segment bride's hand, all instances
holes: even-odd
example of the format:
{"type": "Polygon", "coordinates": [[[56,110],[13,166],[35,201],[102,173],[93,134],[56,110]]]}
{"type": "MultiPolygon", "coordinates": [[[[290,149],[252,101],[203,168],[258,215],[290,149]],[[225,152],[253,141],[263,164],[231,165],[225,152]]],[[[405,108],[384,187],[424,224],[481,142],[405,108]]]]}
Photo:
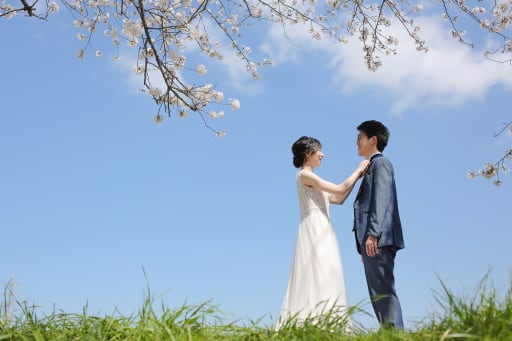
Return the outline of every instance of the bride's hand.
{"type": "Polygon", "coordinates": [[[363,160],[360,164],[357,170],[359,171],[360,177],[364,176],[366,172],[370,165],[370,161],[368,160],[363,160]]]}

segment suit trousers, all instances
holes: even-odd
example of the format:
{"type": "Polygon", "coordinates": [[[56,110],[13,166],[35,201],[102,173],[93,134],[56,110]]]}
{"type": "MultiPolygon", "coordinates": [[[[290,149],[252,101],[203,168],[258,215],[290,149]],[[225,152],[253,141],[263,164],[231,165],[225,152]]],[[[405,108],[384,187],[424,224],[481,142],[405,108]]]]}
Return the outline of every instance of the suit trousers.
{"type": "Polygon", "coordinates": [[[396,248],[392,246],[380,247],[378,254],[374,257],[370,257],[366,254],[366,250],[363,244],[361,248],[367,284],[372,305],[377,318],[381,325],[385,327],[392,327],[400,329],[404,329],[401,307],[395,288],[394,281],[394,267],[396,252],[396,248]]]}

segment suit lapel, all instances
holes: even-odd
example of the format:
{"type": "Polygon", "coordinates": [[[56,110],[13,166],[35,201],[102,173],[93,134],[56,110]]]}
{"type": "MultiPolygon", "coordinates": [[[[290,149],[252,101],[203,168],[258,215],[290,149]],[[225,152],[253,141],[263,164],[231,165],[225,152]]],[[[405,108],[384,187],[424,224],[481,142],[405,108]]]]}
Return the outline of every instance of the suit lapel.
{"type": "Polygon", "coordinates": [[[366,175],[367,177],[366,173],[363,178],[359,187],[358,193],[357,193],[355,201],[357,202],[361,194],[362,193],[363,193],[365,185],[366,179],[366,175]]]}
{"type": "MultiPolygon", "coordinates": [[[[363,193],[366,182],[367,182],[368,176],[372,176],[371,175],[370,173],[373,166],[373,164],[371,163],[361,182],[355,201],[359,201],[358,200],[360,196],[362,192],[363,193]]],[[[382,156],[382,153],[379,153],[374,155],[370,157],[370,162],[376,158],[382,156]]]]}

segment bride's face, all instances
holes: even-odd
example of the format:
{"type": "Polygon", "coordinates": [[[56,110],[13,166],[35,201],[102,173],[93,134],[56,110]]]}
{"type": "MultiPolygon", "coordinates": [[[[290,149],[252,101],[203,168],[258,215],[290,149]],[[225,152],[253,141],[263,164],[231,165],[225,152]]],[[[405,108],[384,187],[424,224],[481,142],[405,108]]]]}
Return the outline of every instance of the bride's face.
{"type": "Polygon", "coordinates": [[[323,152],[320,150],[317,151],[311,154],[307,157],[307,163],[310,167],[314,168],[320,166],[322,160],[324,156],[323,152]]]}

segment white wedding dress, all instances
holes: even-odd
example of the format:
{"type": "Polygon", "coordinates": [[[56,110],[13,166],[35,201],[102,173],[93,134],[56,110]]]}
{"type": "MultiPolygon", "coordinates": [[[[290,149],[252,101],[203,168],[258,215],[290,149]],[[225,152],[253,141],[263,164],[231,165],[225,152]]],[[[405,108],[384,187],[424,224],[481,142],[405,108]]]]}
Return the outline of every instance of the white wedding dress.
{"type": "Polygon", "coordinates": [[[296,242],[292,266],[287,289],[280,314],[276,324],[277,330],[291,318],[296,319],[299,323],[307,318],[312,319],[319,318],[330,311],[335,315],[347,313],[347,302],[342,264],[337,239],[330,220],[328,194],[304,185],[301,179],[302,170],[297,173],[296,178],[301,217],[296,242]]]}

